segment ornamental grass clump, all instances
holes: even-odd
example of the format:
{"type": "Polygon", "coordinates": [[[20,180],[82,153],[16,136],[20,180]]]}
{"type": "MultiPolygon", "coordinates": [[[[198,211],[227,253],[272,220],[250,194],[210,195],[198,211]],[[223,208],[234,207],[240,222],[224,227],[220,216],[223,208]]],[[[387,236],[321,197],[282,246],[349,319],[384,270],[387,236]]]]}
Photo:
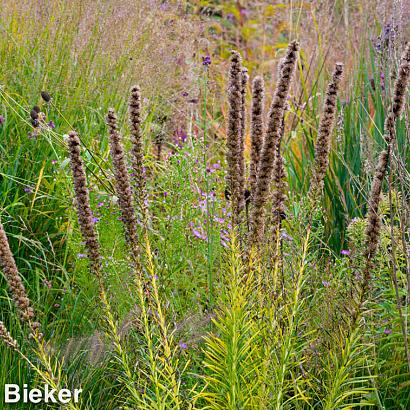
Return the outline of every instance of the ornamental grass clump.
{"type": "Polygon", "coordinates": [[[252,96],[251,119],[251,160],[250,165],[249,188],[252,197],[255,191],[257,176],[259,168],[260,154],[262,148],[264,136],[264,125],[263,121],[264,101],[264,82],[262,77],[258,76],[254,78],[252,85],[252,96]]]}
{"type": "Polygon", "coordinates": [[[119,201],[119,206],[121,211],[122,221],[125,228],[126,240],[132,253],[132,256],[135,261],[138,258],[139,252],[137,229],[137,223],[133,203],[133,199],[125,155],[120,133],[118,132],[117,119],[114,110],[110,109],[107,116],[107,123],[109,130],[110,153],[114,167],[114,171],[116,182],[116,191],[119,201]]]}
{"type": "Polygon", "coordinates": [[[322,191],[323,189],[325,175],[329,164],[329,156],[331,144],[331,139],[336,117],[337,101],[337,95],[341,80],[343,71],[343,63],[336,63],[332,76],[332,80],[329,84],[326,91],[326,95],[323,107],[322,116],[320,121],[318,134],[315,147],[315,161],[312,179],[310,187],[309,197],[313,199],[317,199],[322,191]]]}
{"type": "Polygon", "coordinates": [[[292,41],[288,47],[286,55],[283,60],[280,75],[271,106],[264,144],[262,149],[255,193],[253,198],[250,222],[249,244],[252,246],[260,242],[263,236],[265,221],[265,206],[268,199],[277,148],[281,137],[281,133],[282,121],[292,78],[294,73],[299,45],[297,41],[292,41]]]}

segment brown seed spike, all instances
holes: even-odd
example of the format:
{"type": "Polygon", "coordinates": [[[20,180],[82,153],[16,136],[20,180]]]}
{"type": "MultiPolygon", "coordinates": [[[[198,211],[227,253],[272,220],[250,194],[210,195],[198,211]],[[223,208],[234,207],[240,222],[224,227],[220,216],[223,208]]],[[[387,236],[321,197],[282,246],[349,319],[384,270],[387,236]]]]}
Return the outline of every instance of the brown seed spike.
{"type": "Polygon", "coordinates": [[[109,130],[110,148],[110,152],[113,163],[116,182],[116,191],[119,201],[119,205],[126,234],[126,239],[132,253],[133,258],[136,259],[139,254],[139,249],[137,235],[137,229],[136,218],[133,206],[132,193],[129,178],[121,135],[118,131],[116,114],[113,109],[109,109],[107,117],[107,123],[109,130]]]}
{"type": "Polygon", "coordinates": [[[22,321],[23,321],[31,325],[34,316],[34,312],[29,299],[24,285],[17,267],[14,258],[10,249],[8,240],[2,224],[0,222],[0,264],[4,273],[5,278],[8,284],[10,292],[22,321]]]}
{"type": "Polygon", "coordinates": [[[70,163],[73,177],[77,214],[81,232],[84,239],[89,260],[90,260],[91,270],[99,280],[100,278],[100,266],[101,262],[100,253],[100,249],[94,225],[92,211],[90,206],[89,193],[87,186],[86,177],[82,160],[80,154],[80,141],[78,135],[73,130],[69,134],[68,142],[70,158],[70,163]]]}
{"type": "Polygon", "coordinates": [[[280,75],[271,106],[266,134],[264,144],[262,149],[258,175],[255,193],[253,199],[253,206],[251,214],[251,224],[249,238],[249,245],[255,245],[262,239],[264,230],[265,220],[265,206],[268,198],[277,147],[281,136],[280,132],[291,80],[295,71],[296,62],[299,45],[297,41],[294,41],[289,44],[285,58],[283,60],[280,75]]]}
{"type": "Polygon", "coordinates": [[[264,83],[262,77],[258,76],[253,80],[252,89],[251,127],[251,154],[250,173],[249,182],[251,195],[254,195],[258,170],[259,169],[260,153],[262,148],[264,127],[263,122],[264,98],[264,83]]]}
{"type": "Polygon", "coordinates": [[[136,201],[143,215],[146,215],[146,203],[147,199],[146,188],[146,183],[144,167],[144,159],[143,144],[141,130],[141,94],[139,86],[132,86],[129,101],[129,119],[130,123],[132,147],[131,151],[132,157],[133,180],[135,189],[136,201]]]}
{"type": "Polygon", "coordinates": [[[336,114],[336,103],[337,95],[343,71],[343,63],[336,63],[335,68],[333,72],[332,79],[328,86],[324,103],[315,149],[315,162],[309,196],[317,200],[323,189],[324,180],[329,162],[329,156],[331,144],[331,138],[335,122],[336,114]]]}
{"type": "Polygon", "coordinates": [[[240,53],[232,51],[231,61],[229,75],[228,101],[229,103],[228,127],[227,134],[227,149],[226,156],[228,168],[227,178],[226,176],[227,190],[231,198],[232,208],[232,224],[235,229],[239,223],[239,217],[241,210],[243,186],[240,186],[241,162],[240,157],[242,153],[241,148],[241,132],[242,124],[241,120],[242,114],[241,115],[242,87],[242,70],[240,53]]]}

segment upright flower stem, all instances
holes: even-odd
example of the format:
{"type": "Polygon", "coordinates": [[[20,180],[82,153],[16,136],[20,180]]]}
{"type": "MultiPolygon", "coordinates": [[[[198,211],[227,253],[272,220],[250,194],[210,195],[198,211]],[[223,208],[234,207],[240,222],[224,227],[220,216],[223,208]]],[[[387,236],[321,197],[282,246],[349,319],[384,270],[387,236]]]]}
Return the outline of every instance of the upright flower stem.
{"type": "Polygon", "coordinates": [[[212,239],[212,219],[213,213],[210,204],[210,193],[209,176],[207,170],[208,163],[207,146],[207,120],[206,115],[208,82],[208,67],[206,64],[204,67],[205,72],[203,80],[203,105],[202,118],[203,140],[203,161],[206,197],[206,220],[207,242],[207,271],[208,299],[208,307],[211,311],[213,304],[213,283],[212,260],[213,256],[212,239]]]}

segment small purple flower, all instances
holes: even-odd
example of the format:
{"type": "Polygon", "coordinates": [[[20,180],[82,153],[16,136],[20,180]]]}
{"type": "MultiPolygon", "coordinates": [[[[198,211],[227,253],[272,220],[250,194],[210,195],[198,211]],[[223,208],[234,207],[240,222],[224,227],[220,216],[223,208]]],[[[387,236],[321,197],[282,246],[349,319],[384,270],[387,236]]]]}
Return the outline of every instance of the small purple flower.
{"type": "Polygon", "coordinates": [[[54,129],[56,127],[55,123],[51,120],[50,120],[47,125],[48,125],[49,128],[54,129]]]}
{"type": "Polygon", "coordinates": [[[346,256],[350,256],[351,252],[350,250],[341,250],[341,255],[346,256]]]}
{"type": "Polygon", "coordinates": [[[102,207],[103,205],[104,207],[104,202],[99,202],[97,205],[98,208],[102,207]]]}
{"type": "Polygon", "coordinates": [[[168,197],[169,194],[166,190],[165,192],[164,190],[163,195],[165,198],[168,197]]]}
{"type": "Polygon", "coordinates": [[[211,58],[209,54],[205,55],[207,56],[202,57],[202,65],[207,67],[208,66],[211,64],[211,58]]]}
{"type": "Polygon", "coordinates": [[[32,187],[28,186],[27,186],[23,188],[24,192],[28,193],[32,193],[33,191],[32,187]]]}
{"type": "Polygon", "coordinates": [[[385,329],[384,330],[384,334],[388,335],[392,334],[392,329],[387,328],[385,329]]]}
{"type": "Polygon", "coordinates": [[[188,92],[184,91],[184,93],[183,91],[181,95],[184,97],[186,97],[190,94],[188,92]]]}
{"type": "Polygon", "coordinates": [[[78,253],[77,256],[77,258],[82,259],[84,259],[88,256],[87,255],[82,253],[78,253]]]}
{"type": "Polygon", "coordinates": [[[186,350],[188,348],[187,344],[183,342],[179,342],[179,346],[182,350],[186,350]]]}
{"type": "Polygon", "coordinates": [[[54,166],[57,162],[57,160],[52,160],[51,162],[54,166]]]}
{"type": "Polygon", "coordinates": [[[192,230],[192,234],[199,239],[206,240],[207,240],[207,236],[199,230],[195,228],[193,229],[192,230]]]}
{"type": "Polygon", "coordinates": [[[325,287],[329,287],[330,286],[330,282],[326,281],[322,281],[323,286],[325,287]]]}
{"type": "Polygon", "coordinates": [[[2,115],[0,115],[0,125],[3,125],[5,121],[5,117],[2,115]]]}
{"type": "Polygon", "coordinates": [[[96,217],[93,217],[92,220],[93,223],[95,223],[99,222],[100,218],[96,217]]]}

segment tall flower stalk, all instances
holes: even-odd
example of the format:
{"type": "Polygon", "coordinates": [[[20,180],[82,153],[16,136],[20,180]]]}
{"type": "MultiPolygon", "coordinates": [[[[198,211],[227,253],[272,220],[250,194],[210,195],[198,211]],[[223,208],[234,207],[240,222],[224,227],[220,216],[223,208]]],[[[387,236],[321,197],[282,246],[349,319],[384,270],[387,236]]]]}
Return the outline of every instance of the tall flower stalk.
{"type": "Polygon", "coordinates": [[[15,305],[22,321],[29,325],[32,336],[40,336],[39,331],[40,326],[39,323],[34,321],[34,311],[17,267],[12,253],[10,249],[8,240],[2,224],[0,222],[0,264],[2,269],[15,305]]]}
{"type": "Polygon", "coordinates": [[[326,95],[323,107],[322,116],[320,121],[318,134],[315,147],[315,162],[309,196],[314,199],[318,198],[323,189],[325,175],[329,164],[329,156],[331,145],[331,138],[335,122],[337,105],[336,104],[338,91],[343,71],[343,63],[336,63],[332,76],[332,80],[329,84],[326,91],[326,95]]]}
{"type": "Polygon", "coordinates": [[[110,152],[114,167],[114,171],[116,182],[116,191],[119,201],[119,206],[121,211],[122,221],[125,228],[126,240],[132,253],[133,259],[137,260],[140,252],[139,250],[137,230],[137,225],[135,213],[133,206],[133,200],[132,193],[122,140],[121,136],[118,130],[117,122],[117,118],[113,109],[109,109],[107,117],[107,123],[109,131],[110,152]]]}
{"type": "Polygon", "coordinates": [[[132,175],[135,192],[136,201],[145,220],[147,217],[147,203],[146,178],[144,164],[144,160],[143,143],[141,129],[141,94],[139,86],[132,86],[129,101],[129,118],[131,133],[131,138],[132,146],[131,150],[132,158],[132,175]]]}
{"type": "Polygon", "coordinates": [[[263,136],[264,128],[263,121],[264,99],[264,85],[263,78],[259,76],[254,78],[252,85],[252,96],[251,119],[251,160],[250,165],[249,188],[252,197],[254,193],[256,185],[258,171],[259,169],[260,154],[262,149],[264,134],[263,136]]]}
{"type": "Polygon", "coordinates": [[[87,187],[86,176],[82,160],[80,154],[80,141],[76,132],[70,131],[68,139],[68,144],[70,157],[70,161],[73,178],[76,204],[78,220],[81,232],[84,239],[91,270],[94,275],[101,281],[101,276],[100,269],[101,265],[100,248],[96,233],[93,215],[90,205],[89,192],[87,187]]]}
{"type": "Polygon", "coordinates": [[[241,172],[243,162],[242,137],[242,91],[243,77],[240,54],[236,51],[232,51],[229,75],[228,101],[229,103],[228,127],[227,136],[227,151],[226,156],[228,168],[227,179],[227,190],[230,196],[232,207],[232,226],[235,230],[240,222],[240,214],[244,205],[244,188],[242,183],[241,172]]]}
{"type": "Polygon", "coordinates": [[[379,207],[383,181],[387,172],[388,164],[391,156],[392,146],[395,139],[395,122],[400,116],[403,110],[407,88],[410,76],[410,43],[408,43],[402,55],[396,81],[394,87],[393,101],[390,109],[385,121],[384,130],[385,139],[387,143],[387,149],[380,152],[377,168],[373,180],[368,206],[367,220],[365,233],[366,239],[363,256],[365,261],[362,277],[363,283],[359,303],[359,308],[363,303],[371,283],[371,273],[373,266],[373,260],[378,248],[381,220],[380,222],[379,207]]]}
{"type": "Polygon", "coordinates": [[[265,206],[268,199],[278,143],[281,137],[280,133],[282,125],[282,121],[292,78],[294,73],[299,45],[297,41],[294,41],[289,44],[285,58],[283,60],[278,83],[275,92],[269,115],[269,120],[261,156],[255,194],[253,198],[253,204],[251,212],[251,223],[249,237],[249,244],[252,246],[260,242],[263,236],[265,221],[265,206]]]}

